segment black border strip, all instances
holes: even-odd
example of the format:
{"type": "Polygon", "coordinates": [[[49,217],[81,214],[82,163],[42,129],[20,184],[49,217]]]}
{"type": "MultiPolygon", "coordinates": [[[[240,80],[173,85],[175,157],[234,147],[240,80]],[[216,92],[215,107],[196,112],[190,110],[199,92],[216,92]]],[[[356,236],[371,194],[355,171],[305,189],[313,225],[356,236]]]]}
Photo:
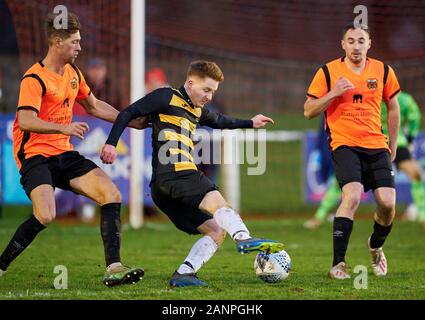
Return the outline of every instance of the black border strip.
{"type": "Polygon", "coordinates": [[[325,65],[321,67],[324,73],[326,80],[326,81],[328,92],[330,92],[331,88],[331,82],[329,70],[327,66],[328,65],[325,65]]]}
{"type": "Polygon", "coordinates": [[[25,154],[24,147],[26,143],[30,140],[31,133],[28,131],[24,131],[24,133],[19,150],[17,154],[17,156],[20,162],[22,167],[23,162],[25,159],[25,154]]]}
{"type": "Polygon", "coordinates": [[[396,90],[389,98],[389,100],[390,100],[402,90],[400,89],[396,90]]]}
{"type": "Polygon", "coordinates": [[[389,72],[389,66],[386,64],[384,64],[384,72],[383,81],[384,87],[385,87],[387,80],[389,72]]]}
{"type": "Polygon", "coordinates": [[[42,96],[43,98],[46,93],[46,87],[42,79],[36,74],[28,74],[23,77],[21,81],[25,79],[26,78],[30,77],[35,79],[38,80],[42,88],[42,96]]]}
{"type": "Polygon", "coordinates": [[[38,115],[39,111],[37,108],[36,108],[32,106],[19,106],[18,108],[17,106],[17,111],[22,110],[32,110],[36,112],[38,115]]]}
{"type": "Polygon", "coordinates": [[[81,77],[80,72],[77,66],[73,64],[70,64],[73,69],[74,69],[77,74],[79,82],[80,85],[81,82],[81,77]]]}

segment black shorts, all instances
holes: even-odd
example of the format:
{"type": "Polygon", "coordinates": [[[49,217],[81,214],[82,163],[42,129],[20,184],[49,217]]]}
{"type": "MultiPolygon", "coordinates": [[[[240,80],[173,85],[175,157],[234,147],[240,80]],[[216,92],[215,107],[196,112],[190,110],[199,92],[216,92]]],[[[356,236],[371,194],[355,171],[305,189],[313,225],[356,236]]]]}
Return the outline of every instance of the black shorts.
{"type": "Polygon", "coordinates": [[[151,183],[151,193],[154,203],[167,215],[177,228],[189,234],[199,234],[198,227],[208,220],[213,218],[212,216],[200,210],[199,206],[206,193],[218,189],[216,185],[200,171],[191,171],[161,175],[154,178],[151,183]]]}
{"type": "Polygon", "coordinates": [[[74,178],[79,177],[98,167],[95,163],[79,154],[77,151],[69,151],[56,156],[46,157],[39,155],[24,160],[20,171],[21,177],[20,181],[28,197],[33,189],[41,185],[46,184],[66,190],[71,190],[70,185],[70,181],[74,178]]]}
{"type": "Polygon", "coordinates": [[[396,157],[394,161],[395,164],[397,169],[399,169],[399,166],[401,162],[412,159],[411,154],[408,148],[406,147],[398,147],[396,157]]]}
{"type": "Polygon", "coordinates": [[[389,152],[386,150],[360,149],[343,146],[332,152],[331,156],[333,165],[335,170],[336,177],[341,188],[346,184],[352,182],[359,182],[363,184],[365,192],[371,189],[374,190],[380,187],[389,187],[394,188],[394,173],[393,171],[389,152]]]}

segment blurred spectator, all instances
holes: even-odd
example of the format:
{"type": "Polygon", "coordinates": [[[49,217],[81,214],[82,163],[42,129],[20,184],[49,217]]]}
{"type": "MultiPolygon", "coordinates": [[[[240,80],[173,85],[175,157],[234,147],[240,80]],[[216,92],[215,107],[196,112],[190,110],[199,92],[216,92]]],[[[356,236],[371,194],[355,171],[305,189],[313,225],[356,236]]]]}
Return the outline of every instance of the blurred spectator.
{"type": "Polygon", "coordinates": [[[112,84],[110,79],[110,72],[108,72],[107,64],[104,59],[100,58],[93,58],[88,61],[86,72],[86,80],[92,91],[95,96],[99,99],[106,101],[113,106],[118,109],[120,109],[121,99],[120,91],[118,86],[112,84]]]}
{"type": "Polygon", "coordinates": [[[155,67],[155,68],[150,69],[146,74],[145,79],[145,94],[147,94],[159,88],[165,87],[169,87],[170,86],[168,83],[167,77],[163,69],[155,67]]]}
{"type": "MultiPolygon", "coordinates": [[[[104,59],[99,57],[96,57],[89,60],[85,71],[86,79],[85,79],[95,97],[99,99],[107,102],[114,107],[120,111],[121,98],[120,91],[118,86],[113,86],[111,82],[110,77],[108,73],[108,69],[107,64],[104,59]]],[[[76,103],[74,109],[74,115],[87,115],[87,113],[83,107],[76,103]]]]}

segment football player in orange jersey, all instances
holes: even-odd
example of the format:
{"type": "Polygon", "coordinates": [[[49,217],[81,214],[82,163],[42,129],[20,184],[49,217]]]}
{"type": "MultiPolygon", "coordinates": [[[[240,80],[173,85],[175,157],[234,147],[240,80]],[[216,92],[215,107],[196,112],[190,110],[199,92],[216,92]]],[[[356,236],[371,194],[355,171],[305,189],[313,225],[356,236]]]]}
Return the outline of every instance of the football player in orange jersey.
{"type": "MultiPolygon", "coordinates": [[[[4,274],[11,262],[33,241],[37,234],[55,219],[56,211],[53,191],[56,187],[87,196],[101,206],[101,234],[104,246],[106,265],[106,271],[103,281],[108,286],[126,283],[134,283],[140,280],[144,273],[143,269],[126,267],[121,264],[120,249],[120,216],[121,196],[120,192],[107,174],[94,163],[73,150],[69,137],[74,136],[82,139],[89,128],[86,122],[72,122],[72,109],[76,100],[92,115],[110,122],[114,122],[118,114],[117,110],[105,102],[97,99],[91,92],[81,72],[74,64],[81,51],[80,23],[76,15],[68,13],[67,25],[57,27],[56,22],[58,15],[50,14],[46,22],[49,49],[45,58],[32,66],[25,74],[22,80],[18,105],[13,131],[14,151],[15,159],[21,175],[21,183],[33,206],[33,215],[20,225],[0,257],[0,276],[4,274]]],[[[146,118],[139,118],[129,125],[141,129],[146,127],[146,118]]]]}
{"type": "Polygon", "coordinates": [[[345,56],[328,63],[318,70],[307,92],[307,99],[304,106],[304,115],[309,119],[325,113],[333,164],[338,182],[342,190],[342,201],[336,213],[333,229],[334,259],[328,276],[337,279],[345,279],[350,278],[344,261],[353,224],[354,215],[359,205],[363,191],[373,190],[377,206],[374,218],[374,230],[367,243],[372,257],[372,268],[375,275],[384,277],[387,273],[387,262],[382,247],[391,229],[395,211],[395,200],[394,175],[391,162],[395,159],[397,148],[397,137],[400,119],[399,106],[397,98],[400,88],[393,69],[381,61],[367,57],[367,53],[371,46],[371,40],[368,27],[349,24],[344,28],[341,43],[345,56]],[[383,99],[388,107],[388,122],[389,142],[381,130],[381,103],[383,99]]]}

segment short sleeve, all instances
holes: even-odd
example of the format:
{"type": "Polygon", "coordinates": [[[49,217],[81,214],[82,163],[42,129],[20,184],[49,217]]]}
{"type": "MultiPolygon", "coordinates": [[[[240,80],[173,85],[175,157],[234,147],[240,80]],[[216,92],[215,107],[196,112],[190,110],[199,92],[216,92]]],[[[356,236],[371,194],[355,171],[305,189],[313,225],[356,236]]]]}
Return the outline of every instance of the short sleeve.
{"type": "Polygon", "coordinates": [[[315,98],[317,99],[322,97],[328,93],[328,90],[325,76],[324,72],[322,68],[320,68],[316,73],[308,89],[307,93],[307,97],[315,98]]]}
{"type": "Polygon", "coordinates": [[[398,93],[400,92],[400,86],[398,82],[397,78],[393,69],[389,66],[388,76],[387,79],[386,83],[384,87],[383,94],[384,101],[388,102],[390,100],[398,93]]]}
{"type": "Polygon", "coordinates": [[[82,72],[78,71],[80,75],[80,79],[79,88],[78,94],[76,98],[78,100],[83,100],[87,98],[89,96],[91,91],[90,88],[86,82],[82,72]]]}
{"type": "Polygon", "coordinates": [[[21,82],[20,91],[17,109],[33,109],[38,112],[40,111],[42,101],[43,89],[42,84],[36,78],[30,77],[25,77],[21,82]]]}

